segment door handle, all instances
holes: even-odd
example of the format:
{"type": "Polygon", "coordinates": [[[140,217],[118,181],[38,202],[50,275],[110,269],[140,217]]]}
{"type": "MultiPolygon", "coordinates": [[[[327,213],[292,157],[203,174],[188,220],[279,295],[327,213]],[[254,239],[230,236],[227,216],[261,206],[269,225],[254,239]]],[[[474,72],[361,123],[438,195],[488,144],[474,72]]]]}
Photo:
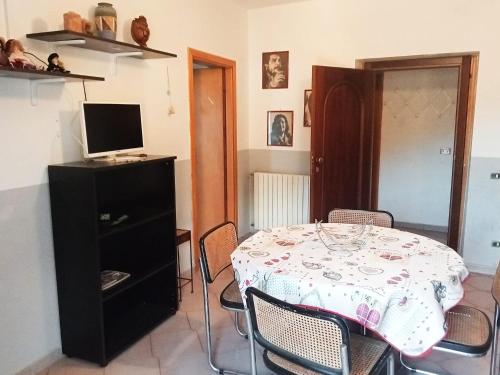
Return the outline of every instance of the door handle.
{"type": "Polygon", "coordinates": [[[312,157],[312,160],[315,165],[315,169],[316,173],[319,173],[320,169],[320,167],[324,162],[324,158],[320,156],[316,158],[312,157]]]}
{"type": "Polygon", "coordinates": [[[323,157],[319,157],[316,159],[316,163],[319,165],[323,164],[324,160],[324,159],[323,157]]]}

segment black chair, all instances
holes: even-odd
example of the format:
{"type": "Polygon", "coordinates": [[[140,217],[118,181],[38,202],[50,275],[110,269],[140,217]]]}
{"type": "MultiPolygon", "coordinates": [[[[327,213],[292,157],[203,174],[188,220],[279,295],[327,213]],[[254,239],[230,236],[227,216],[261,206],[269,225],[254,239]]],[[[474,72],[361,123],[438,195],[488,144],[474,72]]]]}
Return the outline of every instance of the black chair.
{"type": "Polygon", "coordinates": [[[386,211],[376,210],[371,211],[367,210],[363,210],[343,209],[335,208],[329,212],[328,219],[328,223],[336,223],[359,224],[365,224],[369,222],[374,225],[383,227],[394,228],[394,219],[392,214],[386,211]]]}
{"type": "MultiPolygon", "coordinates": [[[[203,289],[204,302],[205,324],[207,339],[208,360],[212,369],[220,374],[238,374],[238,372],[218,368],[214,362],[212,352],[209,304],[208,285],[213,283],[222,271],[231,266],[230,255],[238,246],[237,233],[234,223],[230,222],[225,222],[213,228],[204,234],[200,239],[200,259],[203,289]]],[[[236,328],[239,334],[246,337],[246,334],[239,327],[239,313],[243,313],[245,309],[237,282],[233,279],[224,289],[220,296],[220,301],[222,308],[235,312],[235,322],[236,328]]]]}
{"type": "Polygon", "coordinates": [[[498,341],[498,337],[500,321],[500,262],[497,267],[496,273],[493,282],[491,292],[492,290],[492,295],[495,302],[494,330],[493,336],[493,340],[491,356],[490,371],[490,375],[497,375],[500,371],[496,372],[497,363],[498,341]]]}
{"type": "Polygon", "coordinates": [[[272,297],[250,286],[246,291],[247,303],[247,320],[251,322],[251,328],[249,334],[253,351],[253,339],[265,348],[264,355],[264,362],[267,367],[278,374],[344,374],[378,374],[385,366],[389,375],[394,375],[394,361],[390,346],[385,342],[371,338],[349,333],[347,326],[344,320],[334,314],[310,310],[290,304],[272,297]]]}

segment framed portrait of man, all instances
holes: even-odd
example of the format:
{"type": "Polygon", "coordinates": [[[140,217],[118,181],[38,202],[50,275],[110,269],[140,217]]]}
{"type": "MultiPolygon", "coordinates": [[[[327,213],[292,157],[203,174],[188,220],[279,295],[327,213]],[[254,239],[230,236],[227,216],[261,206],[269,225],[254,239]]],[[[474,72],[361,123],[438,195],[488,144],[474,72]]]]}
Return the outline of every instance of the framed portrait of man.
{"type": "Polygon", "coordinates": [[[303,126],[306,127],[311,127],[311,120],[312,118],[311,113],[311,109],[310,105],[312,90],[304,90],[304,113],[303,126]]]}
{"type": "Polygon", "coordinates": [[[262,89],[275,89],[288,88],[289,60],[289,51],[279,51],[277,52],[266,52],[262,54],[262,89]]]}
{"type": "Polygon", "coordinates": [[[293,144],[293,111],[268,111],[267,122],[267,146],[287,146],[291,147],[293,144]]]}

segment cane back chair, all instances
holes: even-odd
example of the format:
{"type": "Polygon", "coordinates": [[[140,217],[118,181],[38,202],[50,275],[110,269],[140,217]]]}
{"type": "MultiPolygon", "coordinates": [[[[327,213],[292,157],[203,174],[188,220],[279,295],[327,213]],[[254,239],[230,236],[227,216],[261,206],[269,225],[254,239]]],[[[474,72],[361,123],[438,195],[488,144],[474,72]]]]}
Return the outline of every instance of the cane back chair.
{"type": "Polygon", "coordinates": [[[394,361],[390,346],[385,342],[355,334],[350,334],[344,320],[331,313],[310,310],[284,302],[268,295],[250,286],[246,291],[247,303],[247,320],[251,322],[249,326],[249,337],[252,345],[254,339],[265,348],[264,355],[264,362],[267,367],[278,374],[301,374],[305,375],[328,374],[356,375],[371,374],[378,374],[385,366],[389,375],[394,375],[394,361]]]}
{"type": "Polygon", "coordinates": [[[335,208],[329,212],[328,219],[329,224],[330,223],[363,224],[370,222],[374,225],[384,227],[393,228],[394,224],[394,220],[392,214],[386,211],[377,210],[371,211],[365,210],[361,210],[343,209],[335,208]]]}
{"type": "MultiPolygon", "coordinates": [[[[225,222],[211,229],[200,238],[200,261],[202,278],[204,302],[205,324],[209,365],[212,369],[220,374],[238,374],[238,372],[218,368],[215,364],[212,351],[209,300],[208,285],[213,283],[223,270],[231,266],[230,255],[238,246],[237,233],[234,223],[230,222],[225,222]]],[[[247,335],[239,328],[239,313],[243,313],[245,309],[237,282],[234,280],[225,287],[220,295],[220,301],[221,307],[235,313],[235,322],[236,328],[239,334],[247,338],[247,335]]]]}

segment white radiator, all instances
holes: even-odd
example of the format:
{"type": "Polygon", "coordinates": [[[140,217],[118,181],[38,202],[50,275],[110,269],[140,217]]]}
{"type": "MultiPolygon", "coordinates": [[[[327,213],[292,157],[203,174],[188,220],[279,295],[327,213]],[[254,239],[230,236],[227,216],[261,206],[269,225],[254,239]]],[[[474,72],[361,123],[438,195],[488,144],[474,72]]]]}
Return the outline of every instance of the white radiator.
{"type": "Polygon", "coordinates": [[[310,179],[308,175],[298,175],[254,172],[254,227],[259,230],[265,228],[307,223],[309,222],[309,203],[310,179]]]}

